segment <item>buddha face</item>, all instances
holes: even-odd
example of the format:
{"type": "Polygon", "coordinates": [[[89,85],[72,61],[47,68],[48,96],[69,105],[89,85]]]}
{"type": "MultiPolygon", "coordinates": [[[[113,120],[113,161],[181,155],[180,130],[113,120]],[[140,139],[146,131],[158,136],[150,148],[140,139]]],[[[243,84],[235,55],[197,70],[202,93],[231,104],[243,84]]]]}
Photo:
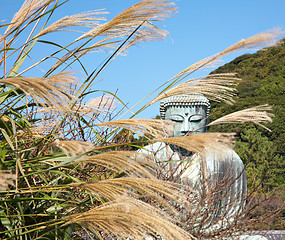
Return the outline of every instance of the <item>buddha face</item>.
{"type": "Polygon", "coordinates": [[[206,113],[207,107],[205,106],[198,106],[195,105],[191,106],[170,106],[166,107],[165,115],[165,119],[168,120],[175,122],[174,129],[174,137],[184,136],[186,134],[190,132],[193,132],[193,134],[199,133],[206,132],[206,130],[205,126],[207,121],[206,118],[206,113]]]}

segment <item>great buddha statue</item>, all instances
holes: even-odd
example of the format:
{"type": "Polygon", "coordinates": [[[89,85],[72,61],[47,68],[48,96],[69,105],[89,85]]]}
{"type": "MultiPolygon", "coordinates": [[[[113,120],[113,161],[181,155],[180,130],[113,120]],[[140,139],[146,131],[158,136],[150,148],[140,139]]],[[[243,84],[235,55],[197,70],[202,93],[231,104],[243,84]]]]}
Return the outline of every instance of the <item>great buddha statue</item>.
{"type": "MultiPolygon", "coordinates": [[[[142,154],[146,154],[156,161],[160,168],[157,174],[157,178],[178,182],[189,185],[194,189],[196,201],[196,205],[188,212],[183,213],[184,222],[187,230],[187,221],[191,222],[191,218],[195,217],[193,224],[189,224],[189,229],[200,228],[196,231],[202,231],[209,234],[214,231],[218,231],[235,226],[236,220],[238,218],[242,219],[242,211],[244,207],[247,189],[246,182],[246,176],[243,163],[235,151],[229,148],[218,150],[206,149],[206,155],[188,151],[178,146],[168,145],[163,142],[156,142],[139,150],[142,154]],[[202,225],[198,222],[204,221],[202,225]],[[196,209],[200,207],[199,211],[196,209]]],[[[200,94],[183,94],[185,95],[173,96],[163,99],[160,104],[160,109],[161,119],[173,121],[174,125],[173,137],[180,137],[190,134],[204,133],[208,129],[206,128],[210,111],[210,103],[208,99],[200,94]]],[[[246,238],[236,238],[239,239],[248,239],[246,238]]]]}

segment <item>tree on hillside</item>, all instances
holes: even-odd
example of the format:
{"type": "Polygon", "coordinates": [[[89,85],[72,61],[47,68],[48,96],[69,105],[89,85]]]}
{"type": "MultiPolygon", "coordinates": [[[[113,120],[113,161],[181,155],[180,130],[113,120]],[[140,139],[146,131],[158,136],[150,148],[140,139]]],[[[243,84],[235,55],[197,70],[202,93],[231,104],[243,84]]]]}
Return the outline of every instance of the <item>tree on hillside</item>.
{"type": "MultiPolygon", "coordinates": [[[[51,22],[59,7],[69,0],[26,0],[10,22],[0,21],[0,74],[0,151],[1,155],[0,174],[0,239],[77,239],[89,236],[96,239],[140,239],[149,234],[157,234],[167,240],[199,239],[204,237],[190,230],[178,226],[179,212],[173,207],[173,203],[182,206],[188,203],[193,206],[188,200],[195,195],[189,186],[161,180],[156,177],[155,172],[158,167],[149,157],[139,157],[137,151],[126,151],[135,147],[134,138],[130,131],[145,136],[149,142],[169,141],[199,154],[203,154],[206,147],[215,143],[219,145],[224,144],[226,149],[232,146],[232,134],[220,133],[172,138],[164,138],[171,125],[163,120],[137,119],[132,118],[156,101],[172,94],[177,94],[177,87],[181,90],[197,92],[197,86],[201,93],[216,99],[231,100],[231,88],[225,93],[224,86],[233,86],[236,79],[232,74],[224,74],[199,78],[201,85],[197,84],[197,80],[181,82],[192,73],[207,66],[211,66],[221,57],[232,52],[246,50],[250,47],[270,46],[281,31],[275,30],[270,33],[262,33],[241,41],[209,58],[203,59],[192,65],[161,85],[158,96],[133,114],[130,119],[115,120],[134,109],[125,109],[126,105],[120,101],[123,105],[122,110],[114,108],[113,104],[116,94],[105,95],[94,87],[95,83],[100,75],[112,61],[130,47],[140,42],[163,39],[167,33],[154,24],[176,11],[173,3],[163,0],[143,0],[123,11],[109,21],[99,15],[107,12],[99,10],[87,12],[64,17],[55,22],[51,22]],[[85,68],[84,55],[96,52],[103,52],[108,54],[102,64],[90,72],[85,68]],[[84,74],[82,81],[77,81],[76,72],[72,75],[65,70],[77,65],[84,74]],[[46,37],[52,33],[59,34],[64,32],[63,44],[46,37]],[[48,69],[38,77],[31,76],[35,68],[48,69]],[[76,37],[69,37],[69,31],[75,31],[76,37]],[[45,51],[38,51],[38,45],[46,47],[45,51]],[[99,98],[92,98],[99,92],[99,98]]],[[[250,111],[257,116],[245,118],[247,122],[263,123],[263,117],[269,117],[266,108],[261,111],[250,111]]],[[[215,239],[222,234],[231,235],[236,231],[240,221],[236,221],[235,225],[225,229],[218,229],[213,232],[215,239]]],[[[200,209],[201,214],[209,205],[209,201],[202,201],[200,209]]],[[[197,218],[199,226],[208,222],[197,218]]]]}
{"type": "Polygon", "coordinates": [[[231,73],[237,73],[238,77],[242,79],[237,86],[237,95],[233,106],[223,103],[212,102],[212,109],[210,119],[212,121],[226,114],[246,108],[258,105],[267,104],[272,105],[272,112],[275,116],[272,122],[265,125],[273,131],[270,132],[258,127],[260,133],[257,134],[256,127],[252,124],[232,125],[234,124],[221,125],[210,127],[209,131],[237,132],[237,145],[236,150],[245,163],[250,187],[252,181],[259,182],[263,182],[264,190],[269,189],[275,186],[279,186],[284,184],[284,179],[281,175],[279,167],[285,165],[285,68],[285,39],[282,39],[279,45],[263,49],[253,54],[246,54],[239,57],[212,72],[212,74],[233,72],[231,73]],[[265,175],[270,174],[270,176],[265,175]]]}
{"type": "Polygon", "coordinates": [[[277,148],[271,140],[270,142],[266,136],[262,136],[260,131],[255,128],[246,129],[240,133],[240,138],[236,144],[236,151],[243,161],[246,167],[247,178],[249,189],[251,190],[259,186],[265,191],[269,191],[285,182],[285,167],[283,159],[277,152],[277,148]]]}

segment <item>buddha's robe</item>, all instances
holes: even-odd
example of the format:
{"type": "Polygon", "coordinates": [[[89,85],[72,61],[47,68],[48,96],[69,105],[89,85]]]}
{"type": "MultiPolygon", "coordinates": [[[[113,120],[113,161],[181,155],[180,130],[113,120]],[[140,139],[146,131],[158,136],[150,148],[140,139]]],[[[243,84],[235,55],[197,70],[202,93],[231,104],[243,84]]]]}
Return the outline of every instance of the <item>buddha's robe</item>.
{"type": "Polygon", "coordinates": [[[162,142],[158,142],[154,144],[146,146],[138,151],[157,162],[158,165],[163,169],[157,172],[158,178],[182,183],[191,186],[196,193],[195,195],[201,198],[207,193],[214,194],[214,203],[209,204],[205,203],[205,209],[211,205],[211,215],[207,229],[212,229],[223,228],[229,225],[239,213],[240,214],[243,208],[247,189],[246,182],[246,176],[243,164],[237,153],[230,149],[222,149],[218,152],[211,150],[205,150],[204,158],[198,154],[192,154],[189,152],[185,155],[181,154],[172,147],[162,142]]]}

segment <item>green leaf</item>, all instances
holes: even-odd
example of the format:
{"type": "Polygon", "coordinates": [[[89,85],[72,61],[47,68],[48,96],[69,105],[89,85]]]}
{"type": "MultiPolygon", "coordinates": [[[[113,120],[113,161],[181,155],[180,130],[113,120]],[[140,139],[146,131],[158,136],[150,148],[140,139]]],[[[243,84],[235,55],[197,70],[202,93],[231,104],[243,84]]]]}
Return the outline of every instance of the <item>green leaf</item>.
{"type": "Polygon", "coordinates": [[[5,129],[1,128],[0,129],[0,130],[5,138],[11,149],[15,151],[15,149],[11,140],[5,129]]]}
{"type": "MultiPolygon", "coordinates": [[[[0,212],[0,220],[4,227],[8,230],[12,230],[12,227],[10,222],[9,218],[6,217],[6,215],[2,209],[0,212]]],[[[12,231],[8,234],[10,234],[10,237],[14,236],[14,235],[13,231],[12,231]]]]}
{"type": "Polygon", "coordinates": [[[65,207],[69,206],[69,204],[56,204],[52,206],[45,210],[47,213],[54,213],[64,208],[65,207]]]}
{"type": "Polygon", "coordinates": [[[64,240],[70,240],[74,235],[74,228],[70,225],[69,225],[65,232],[64,236],[64,240]]]}

